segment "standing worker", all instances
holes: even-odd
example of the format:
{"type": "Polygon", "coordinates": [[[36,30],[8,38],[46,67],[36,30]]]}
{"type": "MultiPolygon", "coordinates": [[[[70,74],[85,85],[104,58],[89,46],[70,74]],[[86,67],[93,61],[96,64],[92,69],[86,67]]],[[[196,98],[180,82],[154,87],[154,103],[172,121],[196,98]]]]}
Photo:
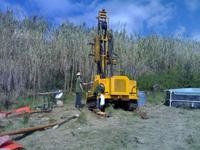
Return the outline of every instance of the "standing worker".
{"type": "Polygon", "coordinates": [[[81,102],[83,90],[81,78],[80,76],[81,76],[80,72],[76,72],[78,73],[75,75],[77,75],[76,84],[76,96],[75,107],[78,108],[82,107],[82,103],[81,102]]]}

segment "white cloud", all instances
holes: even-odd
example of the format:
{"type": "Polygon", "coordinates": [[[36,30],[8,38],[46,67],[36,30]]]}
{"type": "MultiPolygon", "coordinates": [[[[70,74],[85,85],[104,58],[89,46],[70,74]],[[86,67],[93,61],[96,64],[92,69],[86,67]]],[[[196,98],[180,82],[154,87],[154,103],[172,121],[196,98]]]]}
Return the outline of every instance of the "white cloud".
{"type": "Polygon", "coordinates": [[[175,31],[174,33],[174,37],[179,38],[185,37],[184,36],[186,32],[186,28],[184,26],[179,26],[175,31]]]}
{"type": "Polygon", "coordinates": [[[186,0],[184,1],[186,6],[186,7],[189,11],[193,12],[199,9],[200,7],[200,1],[198,0],[186,0]]]}
{"type": "Polygon", "coordinates": [[[11,9],[14,13],[15,16],[19,19],[24,19],[24,17],[28,15],[28,14],[24,8],[18,4],[11,4],[9,3],[5,0],[0,0],[0,10],[6,11],[11,9]]]}
{"type": "Polygon", "coordinates": [[[189,33],[186,27],[184,26],[179,26],[174,32],[174,37],[176,38],[185,39],[192,40],[200,42],[200,32],[198,31],[193,31],[189,33]]]}
{"type": "Polygon", "coordinates": [[[143,24],[146,19],[148,19],[148,13],[144,6],[140,5],[141,4],[130,3],[116,2],[114,6],[111,2],[109,3],[105,3],[101,5],[106,6],[110,16],[110,22],[112,27],[116,28],[120,28],[124,25],[129,32],[136,32],[140,31],[143,27],[143,24]]]}
{"type": "MultiPolygon", "coordinates": [[[[61,0],[28,0],[31,5],[35,6],[38,10],[37,15],[43,16],[45,18],[49,18],[55,22],[58,23],[64,22],[64,20],[72,22],[76,24],[81,24],[84,22],[90,26],[96,26],[96,18],[98,10],[104,8],[108,11],[108,13],[110,20],[110,24],[112,28],[116,29],[120,29],[125,26],[126,30],[131,33],[132,32],[141,32],[145,26],[152,31],[158,30],[162,30],[166,25],[168,21],[172,18],[174,9],[172,4],[162,4],[160,0],[127,0],[123,1],[119,0],[113,0],[105,1],[95,0],[90,3],[86,1],[61,0]]],[[[28,11],[27,7],[27,12],[33,16],[33,12],[28,11]]],[[[19,7],[22,12],[27,13],[23,9],[19,7]]],[[[11,8],[14,7],[10,4],[11,8]]],[[[5,2],[7,1],[3,0],[5,4],[5,2]]]]}
{"type": "Polygon", "coordinates": [[[68,12],[72,11],[73,7],[69,1],[65,0],[47,0],[49,1],[45,0],[29,0],[32,4],[39,8],[41,14],[44,15],[50,15],[62,13],[62,14],[65,13],[67,14],[68,12]]]}
{"type": "Polygon", "coordinates": [[[200,32],[196,32],[192,34],[191,37],[193,40],[200,42],[200,32]]]}
{"type": "Polygon", "coordinates": [[[96,2],[89,6],[87,6],[91,8],[86,10],[84,13],[77,16],[72,16],[74,17],[69,19],[76,23],[79,21],[86,21],[87,24],[92,25],[96,25],[93,23],[97,23],[95,18],[99,9],[104,8],[108,11],[108,13],[110,20],[110,24],[112,28],[117,29],[121,29],[125,24],[125,28],[129,31],[127,32],[141,32],[145,26],[154,30],[160,29],[161,30],[172,17],[173,15],[174,8],[172,4],[163,5],[159,0],[148,0],[138,1],[140,0],[134,1],[126,1],[113,0],[109,1],[103,2],[100,3],[96,2]]]}
{"type": "Polygon", "coordinates": [[[149,6],[146,7],[148,8],[146,8],[149,15],[147,21],[147,23],[149,27],[153,27],[165,24],[166,22],[172,18],[174,12],[174,8],[173,4],[162,5],[162,4],[156,1],[152,1],[149,6]]]}
{"type": "MultiPolygon", "coordinates": [[[[93,11],[96,10],[95,7],[96,1],[94,1],[89,4],[85,5],[85,3],[81,1],[80,2],[76,1],[64,0],[41,0],[32,0],[33,5],[37,6],[39,10],[40,15],[46,17],[44,18],[49,18],[55,22],[53,23],[62,23],[66,21],[68,21],[72,22],[76,24],[81,24],[84,22],[88,23],[86,22],[92,18],[92,15],[93,11]]],[[[95,14],[93,14],[93,15],[97,15],[95,14]]],[[[90,22],[89,25],[91,25],[90,22]]]]}
{"type": "MultiPolygon", "coordinates": [[[[154,30],[161,29],[163,26],[165,24],[171,19],[173,11],[173,7],[168,5],[166,6],[160,3],[162,2],[158,1],[148,0],[145,4],[141,3],[137,3],[127,4],[128,5],[128,9],[125,8],[127,8],[126,4],[123,9],[126,11],[124,11],[120,12],[126,16],[127,15],[129,16],[129,20],[127,22],[127,28],[130,32],[130,29],[135,32],[141,31],[145,25],[153,31],[154,30]]],[[[120,16],[119,19],[121,19],[120,16]]]]}

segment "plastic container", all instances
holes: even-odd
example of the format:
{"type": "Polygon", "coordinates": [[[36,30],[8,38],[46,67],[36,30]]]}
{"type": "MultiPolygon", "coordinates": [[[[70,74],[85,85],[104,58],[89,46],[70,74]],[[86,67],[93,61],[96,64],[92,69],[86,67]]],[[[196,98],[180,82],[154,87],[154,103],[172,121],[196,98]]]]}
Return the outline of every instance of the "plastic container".
{"type": "Polygon", "coordinates": [[[145,105],[147,97],[146,99],[146,95],[144,91],[139,91],[139,96],[138,103],[138,107],[143,107],[145,105]]]}

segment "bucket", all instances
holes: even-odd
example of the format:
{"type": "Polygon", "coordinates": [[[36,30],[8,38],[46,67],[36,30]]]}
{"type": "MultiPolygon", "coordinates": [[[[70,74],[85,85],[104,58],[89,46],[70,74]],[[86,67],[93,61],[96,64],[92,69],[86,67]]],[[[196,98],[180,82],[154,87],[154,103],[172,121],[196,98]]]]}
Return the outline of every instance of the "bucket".
{"type": "Polygon", "coordinates": [[[145,105],[146,101],[146,95],[144,91],[139,91],[139,96],[138,103],[138,107],[143,107],[145,105]]]}

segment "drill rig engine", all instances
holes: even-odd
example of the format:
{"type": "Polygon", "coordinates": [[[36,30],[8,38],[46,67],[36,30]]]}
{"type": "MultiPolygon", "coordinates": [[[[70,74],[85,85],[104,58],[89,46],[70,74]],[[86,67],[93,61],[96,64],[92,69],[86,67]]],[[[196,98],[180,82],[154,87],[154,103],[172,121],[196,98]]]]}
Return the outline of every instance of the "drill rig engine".
{"type": "Polygon", "coordinates": [[[97,72],[94,79],[93,85],[90,91],[88,91],[87,95],[86,104],[87,104],[89,108],[96,108],[98,107],[97,100],[99,95],[98,94],[99,92],[104,95],[105,99],[105,103],[114,103],[120,105],[127,106],[127,109],[130,110],[134,109],[137,103],[138,96],[137,85],[136,81],[134,80],[130,80],[127,76],[117,75],[113,75],[113,67],[116,63],[116,57],[113,51],[113,36],[111,31],[109,30],[108,25],[108,20],[107,13],[103,8],[99,13],[97,19],[98,19],[98,23],[97,34],[92,45],[92,56],[94,56],[94,61],[96,64],[97,68],[97,72]]]}

